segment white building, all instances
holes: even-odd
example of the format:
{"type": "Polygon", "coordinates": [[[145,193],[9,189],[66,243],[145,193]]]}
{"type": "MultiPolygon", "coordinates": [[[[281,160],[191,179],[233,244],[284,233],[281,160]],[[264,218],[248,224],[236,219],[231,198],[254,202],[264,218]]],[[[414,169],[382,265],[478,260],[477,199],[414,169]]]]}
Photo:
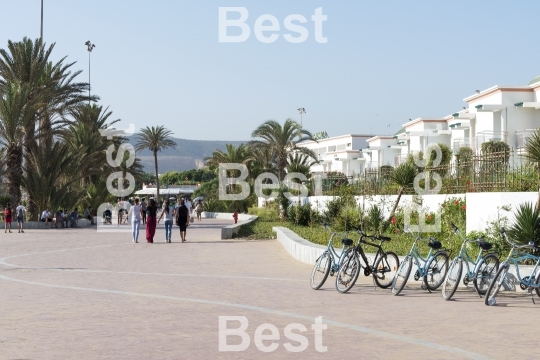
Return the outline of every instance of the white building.
{"type": "Polygon", "coordinates": [[[374,136],[367,140],[368,146],[361,151],[364,156],[366,168],[368,170],[377,170],[380,166],[387,165],[394,166],[394,160],[399,151],[394,145],[396,144],[396,139],[392,136],[374,136]]]}
{"type": "Polygon", "coordinates": [[[365,159],[363,159],[361,149],[366,148],[368,144],[367,141],[372,135],[349,134],[349,135],[338,136],[324,139],[320,139],[316,141],[306,141],[298,144],[299,147],[304,147],[312,150],[317,156],[319,164],[311,167],[311,172],[320,172],[325,173],[337,171],[341,172],[350,177],[363,173],[365,159]]]}

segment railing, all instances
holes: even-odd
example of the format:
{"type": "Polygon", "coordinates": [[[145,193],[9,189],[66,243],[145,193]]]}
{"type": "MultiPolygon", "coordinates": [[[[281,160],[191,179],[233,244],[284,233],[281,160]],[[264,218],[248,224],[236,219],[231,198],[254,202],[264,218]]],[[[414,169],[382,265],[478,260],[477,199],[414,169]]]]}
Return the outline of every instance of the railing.
{"type": "Polygon", "coordinates": [[[516,131],[517,145],[517,151],[524,150],[524,149],[527,143],[527,141],[532,134],[536,132],[536,129],[521,129],[523,130],[518,130],[516,131]]]}
{"type": "Polygon", "coordinates": [[[474,149],[474,139],[466,138],[455,138],[453,142],[452,149],[454,153],[454,154],[458,153],[460,148],[464,147],[468,147],[469,148],[474,149]]]}
{"type": "Polygon", "coordinates": [[[476,138],[476,143],[479,147],[484,143],[491,141],[505,141],[506,143],[507,136],[507,132],[505,131],[498,131],[500,132],[492,131],[482,131],[477,133],[476,138]]]}
{"type": "MultiPolygon", "coordinates": [[[[538,170],[531,164],[518,151],[510,150],[510,151],[483,153],[479,151],[472,154],[466,159],[453,160],[450,164],[429,169],[420,169],[439,174],[442,180],[442,187],[439,193],[446,194],[473,192],[504,191],[538,191],[538,184],[540,180],[538,170]]],[[[392,182],[391,169],[374,166],[378,163],[373,161],[373,166],[358,174],[354,174],[354,180],[349,183],[356,195],[396,195],[400,187],[392,182]]],[[[329,176],[324,183],[323,189],[324,195],[334,195],[339,194],[339,189],[344,183],[341,177],[334,177],[329,176]]],[[[406,189],[405,193],[415,194],[413,187],[406,189]]],[[[432,188],[437,184],[433,183],[432,188]]]]}

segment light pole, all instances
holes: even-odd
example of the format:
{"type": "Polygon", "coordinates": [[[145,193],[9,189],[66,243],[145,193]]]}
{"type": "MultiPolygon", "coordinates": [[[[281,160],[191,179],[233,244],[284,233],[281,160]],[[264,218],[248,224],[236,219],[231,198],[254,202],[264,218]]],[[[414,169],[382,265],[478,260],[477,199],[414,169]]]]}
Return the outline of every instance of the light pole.
{"type": "Polygon", "coordinates": [[[41,21],[40,36],[41,41],[43,38],[43,0],[41,0],[41,21]]]}
{"type": "Polygon", "coordinates": [[[88,40],[85,44],[89,53],[89,106],[90,104],[91,86],[91,58],[90,56],[93,49],[96,46],[89,41],[88,40]]]}
{"type": "Polygon", "coordinates": [[[301,128],[302,126],[302,115],[306,113],[306,112],[305,108],[298,108],[297,111],[298,109],[300,116],[301,114],[301,128]]]}

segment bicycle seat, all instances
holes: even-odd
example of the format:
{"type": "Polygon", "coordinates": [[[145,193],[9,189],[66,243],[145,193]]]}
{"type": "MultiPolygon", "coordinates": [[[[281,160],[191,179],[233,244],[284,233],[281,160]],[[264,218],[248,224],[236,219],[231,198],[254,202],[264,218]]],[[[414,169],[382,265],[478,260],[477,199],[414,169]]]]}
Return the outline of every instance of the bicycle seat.
{"type": "Polygon", "coordinates": [[[376,238],[379,240],[384,241],[389,241],[392,239],[389,237],[384,236],[380,236],[376,238]]]}
{"type": "Polygon", "coordinates": [[[491,243],[483,241],[480,241],[478,244],[481,249],[485,250],[489,250],[491,249],[493,245],[491,243]]]}
{"type": "Polygon", "coordinates": [[[430,246],[431,248],[436,250],[441,248],[442,246],[441,242],[433,240],[429,240],[431,241],[428,243],[429,248],[430,246]]]}
{"type": "Polygon", "coordinates": [[[353,240],[348,238],[345,238],[341,240],[342,244],[346,246],[349,246],[353,245],[353,240]]]}

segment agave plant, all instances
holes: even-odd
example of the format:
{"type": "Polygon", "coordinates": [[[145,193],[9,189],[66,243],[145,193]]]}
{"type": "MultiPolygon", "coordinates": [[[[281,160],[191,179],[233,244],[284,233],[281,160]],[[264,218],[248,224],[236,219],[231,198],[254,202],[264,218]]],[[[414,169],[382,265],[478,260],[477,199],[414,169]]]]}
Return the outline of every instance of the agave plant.
{"type": "Polygon", "coordinates": [[[509,236],[514,240],[519,243],[525,244],[531,241],[538,243],[540,239],[540,209],[531,203],[527,202],[519,205],[514,213],[515,220],[508,232],[509,236]]]}
{"type": "Polygon", "coordinates": [[[399,186],[399,190],[397,198],[388,219],[385,223],[383,228],[383,232],[386,230],[390,223],[390,221],[394,216],[402,195],[405,189],[413,185],[415,178],[417,174],[417,170],[414,164],[408,162],[400,165],[394,169],[391,176],[392,180],[395,184],[399,186]]]}

